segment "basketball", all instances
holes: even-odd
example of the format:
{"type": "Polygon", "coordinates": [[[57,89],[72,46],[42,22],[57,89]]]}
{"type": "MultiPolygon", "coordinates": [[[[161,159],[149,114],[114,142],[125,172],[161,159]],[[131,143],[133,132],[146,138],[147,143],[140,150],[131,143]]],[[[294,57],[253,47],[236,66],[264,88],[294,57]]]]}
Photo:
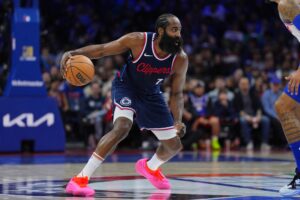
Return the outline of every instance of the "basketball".
{"type": "Polygon", "coordinates": [[[68,59],[66,63],[66,80],[71,84],[75,86],[82,86],[87,84],[91,82],[93,78],[95,73],[94,66],[92,62],[88,57],[81,55],[75,55],[68,59]]]}

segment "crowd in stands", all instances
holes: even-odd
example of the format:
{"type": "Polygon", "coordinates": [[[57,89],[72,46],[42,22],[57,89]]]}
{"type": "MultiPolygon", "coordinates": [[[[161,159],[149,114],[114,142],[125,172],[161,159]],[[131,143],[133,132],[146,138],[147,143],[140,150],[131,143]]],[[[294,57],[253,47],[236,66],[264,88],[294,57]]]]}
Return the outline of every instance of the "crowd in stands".
{"type": "MultiPolygon", "coordinates": [[[[184,48],[189,57],[189,70],[184,94],[185,106],[183,119],[187,126],[187,133],[183,140],[185,149],[196,149],[209,146],[213,149],[227,148],[227,149],[244,147],[250,151],[257,147],[263,150],[268,150],[272,147],[286,147],[286,141],[274,109],[274,103],[281,93],[286,83],[284,77],[296,69],[299,63],[299,45],[297,40],[289,33],[280,20],[274,4],[269,4],[264,0],[212,0],[206,1],[192,0],[188,1],[182,0],[169,1],[165,0],[118,0],[106,1],[92,0],[88,1],[72,0],[53,0],[51,1],[40,1],[41,23],[41,62],[42,76],[50,96],[56,99],[62,114],[68,141],[79,140],[85,141],[86,145],[93,148],[99,139],[112,125],[112,108],[110,96],[111,82],[116,72],[126,61],[128,54],[113,56],[95,60],[96,74],[93,82],[85,87],[74,87],[62,80],[59,74],[59,62],[63,52],[90,44],[103,43],[116,39],[124,34],[135,31],[154,31],[154,22],[160,14],[169,12],[178,16],[182,24],[182,36],[184,40],[184,48]]],[[[4,87],[9,64],[9,37],[7,33],[9,15],[12,11],[10,1],[1,0],[0,12],[6,14],[0,17],[0,95],[4,87]]],[[[123,143],[128,147],[154,148],[156,144],[154,138],[147,133],[136,133],[140,130],[134,126],[132,133],[123,143]]],[[[170,89],[167,80],[162,89],[168,102],[170,89]]]]}

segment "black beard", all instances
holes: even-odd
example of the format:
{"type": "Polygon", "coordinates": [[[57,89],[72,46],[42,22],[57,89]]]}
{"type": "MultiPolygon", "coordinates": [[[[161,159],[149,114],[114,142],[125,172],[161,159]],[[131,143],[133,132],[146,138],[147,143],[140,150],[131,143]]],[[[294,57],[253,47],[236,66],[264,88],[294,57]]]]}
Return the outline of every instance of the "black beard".
{"type": "Polygon", "coordinates": [[[180,37],[173,37],[169,36],[166,32],[164,32],[159,43],[159,47],[164,51],[171,54],[175,54],[180,52],[182,48],[183,44],[183,39],[180,37]]]}

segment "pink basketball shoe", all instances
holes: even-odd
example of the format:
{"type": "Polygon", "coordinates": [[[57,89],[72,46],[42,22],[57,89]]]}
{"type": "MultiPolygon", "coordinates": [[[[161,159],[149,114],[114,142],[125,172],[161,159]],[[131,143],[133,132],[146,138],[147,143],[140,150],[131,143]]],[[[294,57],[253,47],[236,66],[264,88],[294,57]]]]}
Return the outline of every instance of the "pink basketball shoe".
{"type": "Polygon", "coordinates": [[[96,193],[95,192],[92,188],[88,187],[88,177],[86,176],[84,177],[74,177],[70,180],[65,189],[66,193],[71,194],[75,196],[92,196],[96,193]]]}
{"type": "Polygon", "coordinates": [[[152,184],[154,186],[158,189],[170,189],[170,184],[166,177],[161,173],[160,169],[154,171],[148,168],[147,163],[147,159],[142,159],[138,160],[135,166],[136,172],[141,175],[148,179],[152,184]]]}

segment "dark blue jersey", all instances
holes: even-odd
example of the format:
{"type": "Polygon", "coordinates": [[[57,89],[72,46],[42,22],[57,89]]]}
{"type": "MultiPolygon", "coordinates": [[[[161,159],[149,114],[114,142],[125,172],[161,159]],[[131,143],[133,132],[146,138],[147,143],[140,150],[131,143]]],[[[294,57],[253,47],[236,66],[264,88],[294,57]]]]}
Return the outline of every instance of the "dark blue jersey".
{"type": "Polygon", "coordinates": [[[173,65],[177,55],[170,54],[163,58],[160,58],[155,51],[154,46],[155,33],[149,33],[144,33],[144,45],[142,50],[139,55],[134,59],[131,53],[126,63],[123,67],[116,79],[120,84],[124,84],[129,87],[133,90],[139,93],[154,94],[160,93],[160,86],[164,79],[171,74],[173,65]]]}

